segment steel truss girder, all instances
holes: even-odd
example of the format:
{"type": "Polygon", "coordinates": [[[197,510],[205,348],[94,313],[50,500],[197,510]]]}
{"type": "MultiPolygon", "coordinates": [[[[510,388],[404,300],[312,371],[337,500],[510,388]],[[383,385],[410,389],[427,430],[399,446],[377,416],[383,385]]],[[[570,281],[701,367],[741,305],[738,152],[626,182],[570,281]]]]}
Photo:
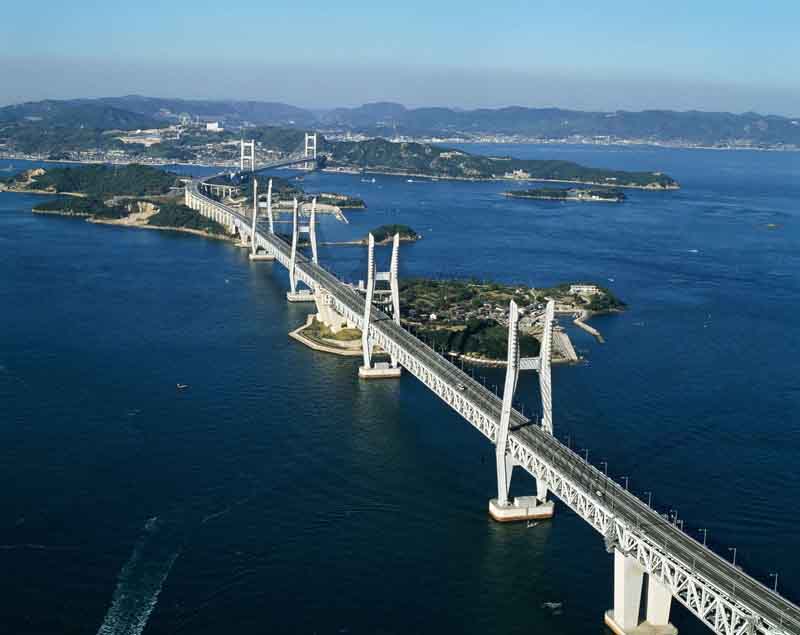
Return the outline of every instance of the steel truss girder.
{"type": "MultiPolygon", "coordinates": [[[[517,432],[511,431],[508,438],[508,452],[516,465],[547,483],[548,489],[613,545],[637,561],[644,571],[665,585],[676,599],[718,635],[796,635],[786,628],[769,621],[735,597],[735,593],[722,589],[695,571],[693,563],[687,563],[669,553],[642,528],[629,525],[614,514],[597,495],[581,487],[566,473],[555,468],[552,461],[532,447],[517,432]]],[[[397,360],[409,372],[492,442],[496,442],[498,421],[476,402],[468,398],[411,352],[398,344],[384,325],[394,324],[390,318],[376,309],[368,328],[370,339],[397,360]]],[[[201,194],[194,183],[186,199],[191,208],[220,212],[234,227],[247,229],[246,222],[233,210],[201,194]]],[[[358,328],[363,329],[363,305],[357,311],[342,300],[351,290],[326,289],[330,295],[334,309],[358,328]]],[[[257,232],[258,244],[274,255],[277,262],[288,268],[290,264],[289,246],[277,236],[257,232]]],[[[320,284],[314,271],[315,265],[298,253],[296,265],[296,277],[313,290],[320,284]]],[[[351,302],[357,297],[362,304],[363,298],[352,292],[351,302]]],[[[598,471],[598,480],[603,476],[598,471]]]]}

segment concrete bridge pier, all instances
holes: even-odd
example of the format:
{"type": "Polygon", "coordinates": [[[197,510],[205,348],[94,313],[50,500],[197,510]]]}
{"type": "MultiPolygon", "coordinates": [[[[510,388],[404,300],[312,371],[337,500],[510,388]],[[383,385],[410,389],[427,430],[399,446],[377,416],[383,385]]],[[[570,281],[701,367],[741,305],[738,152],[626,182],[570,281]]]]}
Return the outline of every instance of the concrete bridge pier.
{"type": "Polygon", "coordinates": [[[520,367],[530,368],[535,367],[534,359],[520,359],[518,326],[519,312],[517,305],[512,299],[509,310],[508,353],[506,374],[500,420],[495,441],[498,496],[489,501],[489,512],[493,519],[499,522],[507,522],[550,518],[554,514],[554,503],[546,501],[548,485],[541,479],[537,479],[537,496],[515,497],[512,503],[508,497],[512,473],[515,463],[508,450],[508,441],[510,418],[520,367]]]}
{"type": "Polygon", "coordinates": [[[672,597],[668,588],[650,575],[646,575],[638,562],[618,549],[614,549],[614,608],[605,613],[604,623],[617,635],[677,635],[677,629],[668,621],[672,597]],[[644,620],[640,622],[642,593],[646,580],[646,599],[644,620]]]}

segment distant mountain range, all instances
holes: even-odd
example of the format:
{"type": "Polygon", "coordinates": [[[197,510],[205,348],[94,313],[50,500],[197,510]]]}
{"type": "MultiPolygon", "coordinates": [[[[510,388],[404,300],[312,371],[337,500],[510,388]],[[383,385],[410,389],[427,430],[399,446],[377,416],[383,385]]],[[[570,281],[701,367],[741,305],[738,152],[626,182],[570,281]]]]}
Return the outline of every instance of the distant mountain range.
{"type": "Polygon", "coordinates": [[[385,102],[366,104],[361,107],[314,111],[276,102],[189,100],[131,96],[108,98],[34,102],[0,108],[0,125],[79,127],[93,130],[153,128],[175,121],[182,115],[209,120],[220,120],[225,126],[270,125],[321,129],[327,132],[346,132],[385,137],[429,137],[485,139],[492,136],[537,139],[587,141],[634,141],[682,145],[776,147],[800,148],[800,119],[753,113],[736,114],[694,111],[681,112],[665,110],[601,112],[591,112],[549,108],[512,107],[493,109],[460,110],[448,108],[407,108],[400,104],[385,102]]]}

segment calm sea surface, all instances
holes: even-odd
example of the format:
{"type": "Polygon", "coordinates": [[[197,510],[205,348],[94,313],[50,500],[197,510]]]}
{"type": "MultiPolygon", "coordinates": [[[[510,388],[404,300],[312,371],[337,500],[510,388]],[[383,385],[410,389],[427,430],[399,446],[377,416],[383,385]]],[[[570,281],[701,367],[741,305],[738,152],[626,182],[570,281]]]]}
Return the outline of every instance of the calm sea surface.
{"type": "MultiPolygon", "coordinates": [[[[317,354],[288,339],[286,332],[304,320],[308,306],[286,304],[287,275],[278,265],[251,262],[232,245],[178,234],[92,225],[79,220],[31,215],[36,196],[0,194],[0,630],[4,633],[486,633],[602,634],[602,615],[612,602],[612,561],[599,537],[565,507],[536,528],[494,524],[487,516],[487,500],[495,494],[493,447],[408,374],[398,381],[360,383],[355,360],[317,354]],[[561,615],[542,607],[543,602],[564,602],[561,615]]],[[[665,171],[682,182],[680,192],[631,192],[623,205],[507,200],[499,183],[414,182],[377,175],[374,185],[355,176],[316,174],[305,178],[306,190],[332,190],[364,196],[370,209],[348,212],[349,226],[323,216],[321,240],[355,239],[383,222],[408,223],[425,238],[401,250],[401,274],[489,278],[535,285],[581,280],[607,284],[631,306],[625,314],[595,318],[605,345],[567,325],[587,363],[554,369],[555,431],[609,470],[665,512],[675,508],[691,534],[707,527],[709,542],[724,556],[735,545],[738,563],[763,580],[777,570],[782,592],[800,602],[800,378],[800,154],[545,146],[467,147],[487,153],[570,159],[594,166],[665,171]]],[[[325,247],[320,259],[348,281],[364,277],[365,253],[360,247],[325,247]]],[[[528,411],[538,409],[536,377],[524,376],[518,394],[528,411]]],[[[675,604],[672,619],[684,635],[707,631],[675,604]]],[[[532,480],[515,473],[512,494],[533,492],[532,480]]],[[[480,370],[489,384],[502,384],[498,371],[480,370]]]]}

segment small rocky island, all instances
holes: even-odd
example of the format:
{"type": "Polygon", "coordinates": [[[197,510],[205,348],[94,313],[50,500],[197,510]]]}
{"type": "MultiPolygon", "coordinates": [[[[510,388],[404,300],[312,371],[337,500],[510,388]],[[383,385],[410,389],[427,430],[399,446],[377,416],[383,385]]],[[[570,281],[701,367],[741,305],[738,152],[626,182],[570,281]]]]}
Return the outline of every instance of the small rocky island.
{"type": "Polygon", "coordinates": [[[536,188],[532,189],[509,191],[503,193],[503,195],[512,198],[560,201],[579,201],[602,202],[623,202],[626,198],[625,193],[617,189],[587,189],[571,188],[567,189],[563,188],[536,188]]]}
{"type": "MultiPolygon", "coordinates": [[[[385,224],[373,229],[370,233],[372,234],[376,244],[388,244],[392,242],[395,234],[399,234],[399,240],[402,242],[416,242],[423,237],[408,225],[398,224],[385,224]]],[[[366,238],[362,240],[366,244],[367,240],[366,238]]]]}

